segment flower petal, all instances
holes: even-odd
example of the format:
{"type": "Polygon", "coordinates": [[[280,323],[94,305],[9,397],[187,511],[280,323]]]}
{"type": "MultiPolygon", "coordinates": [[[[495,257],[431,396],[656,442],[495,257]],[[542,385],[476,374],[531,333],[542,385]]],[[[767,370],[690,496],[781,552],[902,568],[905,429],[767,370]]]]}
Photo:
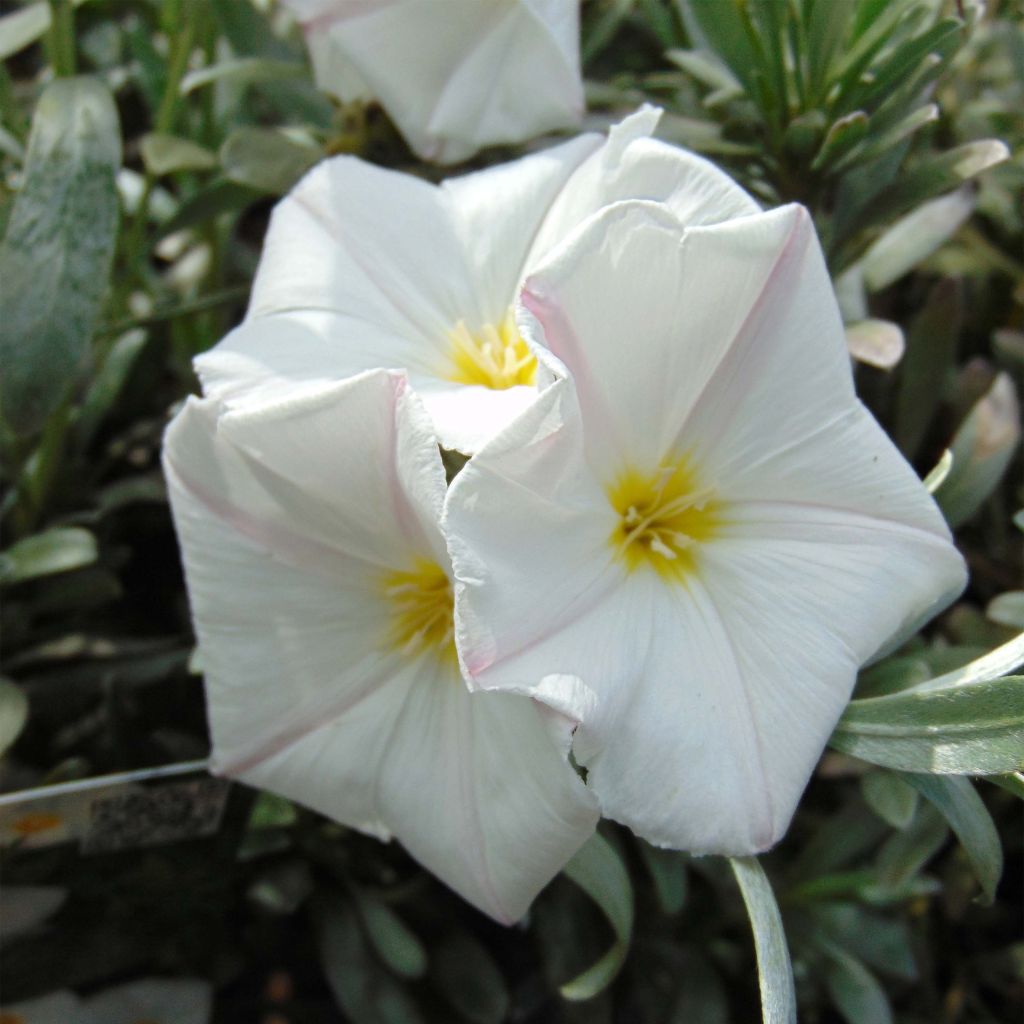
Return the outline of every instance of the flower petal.
{"type": "Polygon", "coordinates": [[[444,496],[444,473],[426,415],[397,375],[378,370],[304,398],[227,414],[216,400],[190,400],[167,432],[165,464],[204,667],[216,770],[276,791],[375,836],[398,835],[414,855],[454,888],[500,921],[512,922],[593,831],[597,806],[566,760],[568,721],[552,736],[553,720],[524,697],[469,694],[455,662],[430,648],[417,651],[396,646],[387,568],[404,571],[417,556],[448,565],[438,521],[444,496]]]}
{"type": "MultiPolygon", "coordinates": [[[[542,677],[550,675],[548,690],[568,686],[570,693],[582,693],[570,681],[557,678],[563,670],[558,653],[547,650],[547,661],[533,659],[524,670],[514,667],[498,678],[487,671],[524,649],[557,634],[602,599],[619,576],[610,566],[611,550],[608,541],[616,524],[615,515],[583,465],[579,414],[571,384],[564,379],[553,384],[514,423],[480,450],[453,480],[445,500],[444,524],[456,580],[456,641],[471,683],[537,694],[542,677]]],[[[568,697],[557,703],[547,691],[543,698],[578,719],[583,710],[568,697]]]]}
{"type": "Polygon", "coordinates": [[[760,212],[758,204],[727,175],[709,161],[686,150],[651,138],[661,113],[657,108],[646,105],[610,129],[607,142],[580,166],[552,207],[536,240],[528,264],[532,269],[569,234],[591,216],[615,202],[633,199],[660,202],[685,226],[709,225],[760,212]]]}
{"type": "Polygon", "coordinates": [[[560,145],[481,171],[448,179],[440,187],[449,197],[455,230],[471,267],[479,306],[487,322],[499,323],[513,303],[524,272],[527,254],[553,201],[582,162],[602,144],[602,136],[589,132],[560,145]]]}
{"type": "Polygon", "coordinates": [[[388,332],[443,351],[449,330],[459,321],[477,313],[475,293],[451,221],[447,199],[441,189],[409,175],[377,167],[355,158],[340,155],[320,163],[275,207],[253,289],[248,317],[292,310],[332,310],[365,320],[388,332]]]}
{"type": "Polygon", "coordinates": [[[325,26],[341,59],[349,60],[379,99],[415,151],[426,159],[452,163],[467,157],[484,144],[520,141],[549,129],[578,122],[582,107],[582,87],[579,76],[578,9],[564,0],[532,0],[528,3],[488,3],[477,0],[450,0],[441,19],[434,2],[409,1],[353,9],[325,26]]]}

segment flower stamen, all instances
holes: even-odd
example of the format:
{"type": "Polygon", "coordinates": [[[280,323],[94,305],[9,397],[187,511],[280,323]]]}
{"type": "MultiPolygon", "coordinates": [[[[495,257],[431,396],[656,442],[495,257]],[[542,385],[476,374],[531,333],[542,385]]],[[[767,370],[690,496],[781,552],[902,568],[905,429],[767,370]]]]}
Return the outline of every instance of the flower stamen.
{"type": "Polygon", "coordinates": [[[693,473],[686,461],[682,459],[679,463],[662,466],[651,474],[627,469],[608,490],[609,502],[621,517],[610,539],[618,556],[633,570],[645,564],[664,576],[677,581],[696,570],[695,550],[713,535],[720,521],[719,508],[714,499],[714,487],[698,487],[693,473]]]}
{"type": "Polygon", "coordinates": [[[391,573],[384,579],[384,593],[391,602],[393,610],[389,641],[408,657],[430,653],[446,659],[456,660],[454,640],[453,597],[450,579],[439,565],[426,559],[418,559],[412,571],[391,573]]]}
{"type": "Polygon", "coordinates": [[[463,320],[449,334],[452,345],[449,379],[462,384],[479,385],[495,390],[502,390],[521,385],[534,385],[536,377],[536,360],[519,333],[511,308],[498,325],[487,323],[475,333],[471,332],[463,320]]]}

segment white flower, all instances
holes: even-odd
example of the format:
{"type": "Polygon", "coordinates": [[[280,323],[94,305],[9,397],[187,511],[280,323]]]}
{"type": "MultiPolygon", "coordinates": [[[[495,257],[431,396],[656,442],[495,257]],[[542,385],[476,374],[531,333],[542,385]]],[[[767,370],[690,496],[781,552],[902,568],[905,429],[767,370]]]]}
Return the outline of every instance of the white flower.
{"type": "Polygon", "coordinates": [[[438,522],[445,490],[444,470],[425,416],[399,375],[381,371],[353,378],[315,396],[227,414],[214,399],[190,399],[166,433],[164,461],[205,671],[215,770],[285,795],[346,824],[386,839],[393,832],[412,855],[468,900],[501,922],[512,922],[593,831],[597,817],[594,802],[566,760],[568,723],[523,697],[469,693],[454,652],[450,564],[438,522]]]}
{"type": "Polygon", "coordinates": [[[418,156],[442,163],[458,162],[487,145],[521,142],[547,131],[578,125],[585,107],[580,69],[579,0],[285,0],[303,24],[318,85],[345,101],[376,96],[418,156]]]}
{"type": "Polygon", "coordinates": [[[433,419],[442,444],[470,453],[535,399],[535,359],[517,332],[511,312],[523,276],[583,220],[614,200],[633,197],[660,200],[686,225],[707,224],[758,211],[757,205],[734,182],[703,159],[649,138],[659,113],[647,107],[613,128],[607,141],[589,134],[541,153],[436,186],[350,158],[335,158],[314,169],[274,211],[254,286],[247,321],[196,363],[206,391],[236,406],[293,393],[307,393],[339,379],[377,367],[404,369],[433,419]]]}
{"type": "Polygon", "coordinates": [[[951,600],[964,584],[964,565],[934,504],[909,466],[855,396],[840,317],[810,219],[801,207],[791,206],[709,227],[685,229],[661,207],[633,202],[612,207],[591,221],[524,286],[521,328],[536,343],[543,342],[572,375],[551,385],[528,411],[475,455],[448,490],[446,521],[457,581],[457,642],[473,686],[532,694],[580,721],[573,750],[606,814],[659,845],[735,855],[765,850],[781,836],[852,687],[858,667],[896,634],[904,635],[951,600]]]}

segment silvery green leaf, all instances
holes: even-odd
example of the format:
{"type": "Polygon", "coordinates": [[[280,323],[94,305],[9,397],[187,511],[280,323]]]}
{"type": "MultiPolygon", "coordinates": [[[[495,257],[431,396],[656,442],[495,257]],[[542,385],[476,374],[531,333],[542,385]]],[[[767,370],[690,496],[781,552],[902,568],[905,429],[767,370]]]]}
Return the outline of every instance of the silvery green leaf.
{"type": "Polygon", "coordinates": [[[878,291],[891,284],[914,268],[953,236],[974,210],[975,202],[973,189],[965,187],[923,204],[888,228],[868,249],[861,261],[864,280],[869,290],[878,291]]]}
{"type": "Polygon", "coordinates": [[[839,947],[830,943],[825,946],[826,958],[825,981],[834,1005],[849,1024],[892,1024],[893,1019],[891,1007],[884,989],[874,975],[866,968],[862,962],[839,947]]]}
{"type": "Polygon", "coordinates": [[[641,856],[653,881],[659,904],[664,913],[672,915],[679,912],[686,902],[688,883],[686,862],[683,855],[677,851],[655,847],[640,839],[638,846],[641,856]]]}
{"type": "Polygon", "coordinates": [[[169,134],[156,132],[147,134],[139,141],[143,161],[150,174],[158,176],[179,171],[194,170],[206,170],[217,166],[217,158],[211,151],[189,139],[169,134]]]}
{"type": "Polygon", "coordinates": [[[357,889],[355,893],[355,903],[365,931],[371,943],[383,962],[397,974],[405,978],[420,978],[426,973],[427,963],[426,950],[419,939],[390,907],[365,890],[357,889]]]}
{"type": "Polygon", "coordinates": [[[951,471],[953,464],[953,453],[947,448],[943,453],[938,462],[922,481],[927,490],[933,495],[939,490],[951,471]]]}
{"type": "Polygon", "coordinates": [[[595,833],[564,868],[565,875],[576,883],[595,901],[612,925],[615,935],[614,943],[596,964],[559,988],[562,996],[568,1000],[577,1001],[592,998],[609,985],[622,966],[629,950],[633,924],[634,904],[632,887],[629,876],[617,852],[600,834],[595,833]]]}
{"type": "Polygon", "coordinates": [[[1018,590],[1003,593],[991,600],[986,608],[986,614],[989,619],[999,624],[1020,630],[1024,630],[1024,591],[1018,590]]]}
{"type": "Polygon", "coordinates": [[[875,770],[864,775],[861,780],[861,790],[866,802],[887,823],[900,830],[906,829],[914,817],[918,800],[918,793],[896,773],[883,770],[875,770]]]}
{"type": "Polygon", "coordinates": [[[47,87],[37,103],[28,147],[24,185],[15,198],[0,252],[0,307],[4,312],[0,327],[0,396],[3,416],[17,432],[27,434],[39,429],[67,392],[74,375],[85,357],[107,283],[117,230],[118,206],[115,178],[121,158],[120,132],[117,111],[108,89],[98,79],[79,77],[56,80],[47,87]]]}
{"type": "Polygon", "coordinates": [[[792,968],[781,917],[771,886],[758,860],[753,857],[730,858],[730,864],[741,890],[753,932],[758,968],[763,1024],[796,1024],[796,1001],[792,968]]]}
{"type": "Polygon", "coordinates": [[[279,130],[266,128],[244,127],[232,131],[220,149],[220,161],[226,177],[234,183],[278,195],[282,195],[291,189],[307,170],[323,156],[323,151],[314,145],[297,141],[279,130]]]}
{"type": "Polygon", "coordinates": [[[950,445],[954,460],[950,474],[936,498],[951,527],[956,527],[970,519],[998,486],[1019,445],[1021,434],[1019,407],[1015,388],[1008,374],[1000,372],[989,390],[975,405],[959,428],[950,445]]]}
{"type": "Polygon", "coordinates": [[[887,696],[851,701],[829,742],[834,748],[879,765],[904,771],[959,775],[999,774],[1024,769],[1024,677],[1008,677],[967,686],[930,691],[910,690],[887,696]]]}
{"type": "Polygon", "coordinates": [[[21,733],[28,715],[28,702],[23,692],[16,684],[4,678],[0,678],[0,757],[4,754],[21,733]]]}
{"type": "Polygon", "coordinates": [[[260,82],[272,82],[303,77],[306,73],[306,66],[301,63],[260,56],[249,56],[235,58],[194,70],[183,76],[179,89],[180,95],[185,96],[199,88],[215,82],[227,81],[237,84],[248,84],[260,82]]]}
{"type": "Polygon", "coordinates": [[[959,839],[969,859],[982,890],[982,903],[991,904],[1002,873],[1003,856],[1000,838],[990,814],[969,780],[961,777],[949,777],[915,773],[906,775],[907,781],[917,788],[942,814],[959,839]]]}
{"type": "Polygon", "coordinates": [[[21,540],[0,554],[0,584],[12,584],[43,576],[79,568],[95,561],[98,555],[96,541],[91,532],[79,527],[57,527],[21,540]]]}

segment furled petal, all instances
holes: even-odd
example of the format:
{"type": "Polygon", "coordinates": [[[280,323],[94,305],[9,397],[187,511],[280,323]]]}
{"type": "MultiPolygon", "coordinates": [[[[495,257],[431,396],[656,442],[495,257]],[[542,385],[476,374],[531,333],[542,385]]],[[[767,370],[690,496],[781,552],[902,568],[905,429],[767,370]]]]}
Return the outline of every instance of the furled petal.
{"type": "Polygon", "coordinates": [[[550,348],[577,384],[580,425],[565,401],[543,435],[543,459],[517,459],[509,451],[518,422],[487,444],[455,480],[445,504],[456,574],[458,635],[464,664],[477,686],[528,692],[580,720],[573,748],[605,813],[659,844],[738,855],[765,849],[782,835],[816,761],[849,696],[858,666],[886,642],[942,608],[963,586],[964,566],[931,499],[904,460],[855,398],[841,324],[822,257],[806,214],[795,206],[714,226],[685,229],[651,204],[623,203],[590,220],[526,285],[521,326],[550,348]],[[651,482],[626,511],[615,506],[615,487],[624,472],[651,482]],[[626,524],[657,524],[659,502],[673,508],[646,540],[622,540],[626,524]],[[532,590],[533,612],[516,593],[532,577],[559,582],[532,590]],[[663,490],[683,478],[692,504],[663,490]],[[556,481],[552,507],[537,500],[556,481]],[[512,538],[516,556],[495,556],[512,538]]]}
{"type": "Polygon", "coordinates": [[[321,85],[339,94],[351,92],[348,67],[353,68],[391,116],[413,148],[423,158],[445,162],[459,161],[487,144],[521,141],[550,129],[578,123],[584,105],[579,65],[579,15],[576,0],[448,0],[439,6],[436,0],[376,0],[355,4],[335,1],[305,23],[307,35],[322,33],[333,47],[333,62],[318,59],[315,68],[321,85]]]}
{"type": "Polygon", "coordinates": [[[610,128],[607,142],[583,163],[553,205],[536,240],[527,265],[530,270],[586,219],[615,202],[632,199],[661,202],[684,226],[709,225],[759,212],[759,206],[740,186],[708,160],[686,150],[651,138],[661,114],[659,109],[646,105],[610,128]]]}
{"type": "Polygon", "coordinates": [[[428,418],[397,374],[377,371],[303,396],[228,413],[216,399],[189,400],[167,432],[165,465],[206,679],[215,769],[268,788],[382,838],[395,833],[421,862],[468,899],[500,921],[513,921],[590,834],[597,819],[596,805],[565,759],[566,737],[553,738],[549,719],[526,697],[469,693],[454,657],[445,651],[442,620],[434,648],[418,632],[405,637],[396,598],[423,561],[447,573],[447,551],[438,523],[444,495],[444,473],[428,418]]]}

